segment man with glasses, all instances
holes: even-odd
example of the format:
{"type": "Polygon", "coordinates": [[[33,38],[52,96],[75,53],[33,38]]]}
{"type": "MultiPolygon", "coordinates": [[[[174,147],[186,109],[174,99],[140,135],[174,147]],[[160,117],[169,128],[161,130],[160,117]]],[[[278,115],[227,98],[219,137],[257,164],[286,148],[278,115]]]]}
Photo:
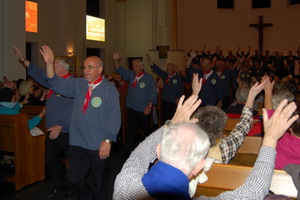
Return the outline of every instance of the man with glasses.
{"type": "Polygon", "coordinates": [[[83,72],[84,78],[70,79],[62,79],[55,75],[53,66],[54,56],[52,50],[47,46],[42,46],[40,51],[42,54],[47,67],[47,72],[48,80],[51,85],[54,92],[58,92],[68,97],[74,97],[74,101],[70,129],[70,139],[69,166],[67,174],[67,178],[76,195],[78,200],[87,200],[106,199],[106,190],[109,171],[109,158],[111,147],[111,142],[115,141],[121,124],[119,97],[118,92],[114,85],[109,82],[102,74],[103,68],[103,62],[99,57],[95,56],[87,57],[84,61],[83,72]],[[93,186],[91,189],[84,179],[90,172],[93,178],[93,186]]]}

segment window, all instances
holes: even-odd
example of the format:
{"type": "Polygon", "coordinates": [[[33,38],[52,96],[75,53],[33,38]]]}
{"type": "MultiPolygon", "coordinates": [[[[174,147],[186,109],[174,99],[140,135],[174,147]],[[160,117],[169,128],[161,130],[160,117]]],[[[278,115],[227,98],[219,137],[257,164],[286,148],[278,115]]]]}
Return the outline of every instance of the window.
{"type": "Polygon", "coordinates": [[[26,1],[25,8],[25,31],[28,32],[32,32],[37,33],[38,31],[38,4],[35,2],[30,1],[26,1]]]}
{"type": "Polygon", "coordinates": [[[217,8],[232,9],[234,8],[234,0],[217,0],[217,8]]]}
{"type": "Polygon", "coordinates": [[[105,20],[97,17],[88,16],[87,14],[86,19],[86,39],[91,40],[100,41],[104,42],[105,40],[105,20]]]}
{"type": "Polygon", "coordinates": [[[300,0],[290,0],[290,5],[293,5],[300,4],[300,0]]]}
{"type": "Polygon", "coordinates": [[[271,6],[271,0],[252,0],[252,8],[270,8],[271,6]]]}

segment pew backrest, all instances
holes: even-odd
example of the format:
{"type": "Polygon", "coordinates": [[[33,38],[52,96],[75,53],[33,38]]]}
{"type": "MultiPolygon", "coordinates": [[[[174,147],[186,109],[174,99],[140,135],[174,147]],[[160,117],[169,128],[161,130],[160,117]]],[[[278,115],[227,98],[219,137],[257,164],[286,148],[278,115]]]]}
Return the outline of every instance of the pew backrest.
{"type": "Polygon", "coordinates": [[[240,147],[235,156],[229,163],[229,164],[233,165],[250,166],[254,166],[254,164],[257,158],[258,153],[262,143],[262,137],[246,136],[244,141],[242,145],[240,147]]]}
{"type": "Polygon", "coordinates": [[[18,190],[29,184],[39,181],[44,180],[45,176],[45,164],[44,155],[45,149],[44,142],[45,136],[43,135],[38,136],[34,137],[30,134],[28,127],[28,119],[26,113],[21,113],[16,115],[0,115],[0,151],[11,153],[13,153],[15,161],[15,168],[14,175],[9,176],[6,181],[15,183],[15,189],[18,190]]]}
{"type": "MultiPolygon", "coordinates": [[[[198,184],[196,194],[195,196],[205,195],[208,196],[216,196],[225,191],[233,190],[240,186],[244,183],[246,179],[249,175],[253,167],[231,165],[219,164],[213,164],[212,168],[207,173],[208,179],[209,180],[202,184],[198,184]]],[[[287,196],[291,198],[297,198],[297,191],[295,186],[290,175],[289,175],[283,170],[274,170],[274,173],[272,181],[270,190],[276,194],[282,194],[287,196]]]]}
{"type": "MultiPolygon", "coordinates": [[[[226,125],[224,129],[224,135],[229,135],[232,130],[234,129],[239,121],[239,119],[237,118],[228,118],[226,125]]],[[[257,119],[253,119],[252,123],[252,127],[257,121],[261,121],[257,119]]]]}

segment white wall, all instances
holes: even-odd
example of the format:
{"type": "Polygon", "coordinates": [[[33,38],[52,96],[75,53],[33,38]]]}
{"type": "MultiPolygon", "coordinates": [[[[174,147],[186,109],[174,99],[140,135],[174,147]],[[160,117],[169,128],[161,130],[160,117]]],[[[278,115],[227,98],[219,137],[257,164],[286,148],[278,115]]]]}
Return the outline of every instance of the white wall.
{"type": "Polygon", "coordinates": [[[0,32],[0,81],[3,76],[7,76],[10,80],[15,80],[21,78],[25,78],[26,74],[25,68],[17,61],[10,46],[17,46],[25,55],[25,42],[35,42],[33,49],[32,60],[44,69],[45,65],[38,50],[44,44],[49,45],[57,56],[68,56],[68,51],[73,51],[78,60],[78,65],[81,66],[85,57],[87,47],[104,49],[104,55],[103,59],[105,66],[105,73],[113,74],[113,64],[111,56],[111,51],[117,49],[118,40],[117,35],[117,2],[113,0],[106,0],[104,4],[104,10],[106,21],[106,42],[97,42],[85,40],[86,1],[80,0],[52,0],[50,1],[38,0],[38,33],[25,33],[25,0],[0,0],[0,32]]]}
{"type": "Polygon", "coordinates": [[[25,51],[25,42],[24,44],[25,38],[24,32],[25,24],[25,15],[24,11],[25,9],[25,4],[23,0],[1,0],[0,5],[0,39],[0,80],[2,80],[3,76],[7,76],[8,80],[13,80],[21,78],[25,78],[25,68],[20,65],[15,56],[12,50],[12,46],[18,46],[21,50],[25,51]]]}
{"type": "Polygon", "coordinates": [[[251,0],[235,0],[235,10],[221,9],[217,9],[217,1],[207,0],[186,0],[184,1],[178,1],[178,45],[179,49],[202,49],[206,43],[207,48],[214,52],[217,45],[221,45],[222,50],[232,49],[235,52],[240,45],[245,51],[250,44],[252,47],[252,52],[258,48],[258,30],[254,28],[250,28],[248,24],[258,23],[258,16],[263,14],[265,23],[273,23],[273,27],[266,28],[264,32],[264,50],[268,49],[271,51],[278,50],[285,53],[289,50],[295,51],[300,43],[300,38],[298,33],[300,32],[300,5],[288,6],[288,0],[271,0],[272,8],[256,9],[251,9],[251,0]]]}

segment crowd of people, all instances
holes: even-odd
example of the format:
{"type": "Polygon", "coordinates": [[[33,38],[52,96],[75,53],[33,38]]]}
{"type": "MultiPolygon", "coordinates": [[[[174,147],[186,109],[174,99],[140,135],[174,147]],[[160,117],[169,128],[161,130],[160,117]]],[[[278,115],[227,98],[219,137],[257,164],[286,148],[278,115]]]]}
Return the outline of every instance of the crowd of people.
{"type": "MultiPolygon", "coordinates": [[[[46,143],[45,159],[48,172],[53,180],[54,189],[47,198],[54,198],[59,193],[64,192],[64,199],[105,199],[109,167],[109,159],[112,142],[116,142],[121,124],[121,113],[119,96],[126,96],[127,120],[125,142],[122,158],[128,159],[116,179],[114,191],[114,199],[147,199],[151,197],[161,199],[193,199],[197,183],[205,176],[205,169],[209,169],[213,163],[229,163],[236,153],[247,135],[264,136],[263,143],[253,171],[243,186],[231,192],[227,192],[215,198],[236,199],[262,199],[267,195],[274,168],[282,169],[288,164],[300,164],[300,153],[296,146],[300,144],[300,121],[298,117],[300,110],[297,102],[298,80],[295,70],[300,66],[300,46],[295,56],[290,50],[286,56],[276,52],[270,55],[269,50],[263,53],[256,50],[254,55],[250,55],[251,47],[245,52],[238,48],[235,56],[230,50],[226,57],[220,47],[216,47],[216,52],[212,54],[204,49],[199,52],[191,50],[185,56],[186,61],[185,70],[178,70],[175,63],[167,63],[165,70],[154,62],[149,54],[145,54],[146,60],[157,79],[145,71],[145,65],[141,59],[132,60],[132,71],[120,65],[122,57],[121,52],[113,52],[112,57],[116,74],[109,76],[103,74],[104,65],[102,59],[96,56],[85,57],[82,69],[83,77],[79,78],[72,77],[69,71],[69,65],[64,59],[56,58],[50,47],[42,46],[40,51],[46,64],[45,70],[26,59],[18,48],[12,47],[16,57],[26,69],[30,78],[26,80],[9,81],[6,76],[0,86],[0,114],[17,114],[24,104],[45,105],[46,109],[36,117],[35,122],[29,122],[29,128],[35,127],[46,113],[46,143]],[[157,104],[160,104],[161,117],[160,121],[165,124],[153,133],[149,122],[157,104]],[[228,136],[223,136],[223,130],[229,117],[240,118],[240,121],[228,136]],[[251,128],[253,118],[262,118],[255,109],[259,100],[264,103],[263,121],[257,123],[251,128]],[[138,128],[141,128],[146,139],[134,150],[135,134],[138,128]],[[60,162],[60,157],[63,153],[68,160],[69,165],[66,176],[60,162]],[[92,188],[86,183],[85,178],[91,172],[94,182],[92,188]],[[258,192],[251,192],[256,185],[262,185],[258,192]],[[149,164],[156,162],[149,170],[149,164]],[[158,94],[162,98],[158,103],[158,94]],[[254,174],[260,174],[259,180],[254,174]]],[[[202,196],[197,199],[207,199],[202,196]]]]}

